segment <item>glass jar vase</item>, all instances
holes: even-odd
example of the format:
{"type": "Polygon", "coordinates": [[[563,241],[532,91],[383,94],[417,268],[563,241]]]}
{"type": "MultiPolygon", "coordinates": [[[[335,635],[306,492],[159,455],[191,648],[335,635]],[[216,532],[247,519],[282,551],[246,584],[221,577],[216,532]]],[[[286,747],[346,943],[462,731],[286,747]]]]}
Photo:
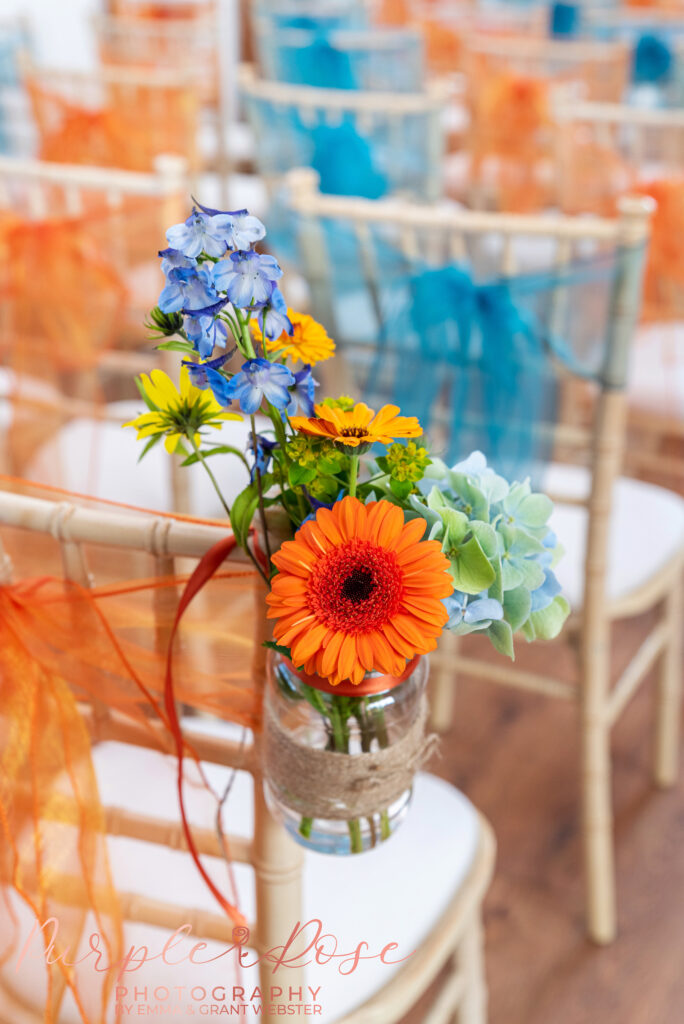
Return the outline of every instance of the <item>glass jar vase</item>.
{"type": "Polygon", "coordinates": [[[265,700],[263,748],[265,797],[271,813],[299,843],[318,852],[336,854],[360,853],[377,845],[393,833],[407,814],[414,774],[427,757],[432,741],[425,739],[427,658],[414,658],[400,678],[370,672],[358,686],[347,682],[333,687],[324,679],[299,672],[282,654],[270,650],[265,700]]]}

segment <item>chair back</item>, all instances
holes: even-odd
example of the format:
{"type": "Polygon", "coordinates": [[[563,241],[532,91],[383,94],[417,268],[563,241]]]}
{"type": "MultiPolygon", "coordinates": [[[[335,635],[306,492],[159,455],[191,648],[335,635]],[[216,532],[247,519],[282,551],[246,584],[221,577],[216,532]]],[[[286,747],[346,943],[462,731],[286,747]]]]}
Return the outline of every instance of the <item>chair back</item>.
{"type": "MultiPolygon", "coordinates": [[[[22,474],[43,445],[55,438],[60,425],[76,416],[99,415],[116,376],[127,382],[113,393],[118,397],[136,397],[132,374],[150,367],[150,355],[142,355],[142,343],[148,344],[143,322],[155,303],[163,282],[155,255],[168,225],[182,219],[187,186],[185,162],[179,157],[158,157],[156,172],[148,174],[0,157],[0,345],[3,367],[3,389],[12,414],[2,419],[4,468],[22,474]],[[41,301],[36,302],[36,281],[40,282],[41,301]]],[[[60,482],[58,468],[51,463],[51,482],[60,482]]]]}
{"type": "Polygon", "coordinates": [[[530,38],[526,35],[497,35],[480,33],[468,41],[465,68],[468,76],[506,72],[529,79],[558,83],[562,82],[570,84],[577,90],[578,98],[614,102],[622,100],[628,77],[629,48],[623,42],[599,43],[594,40],[557,40],[545,38],[530,38]]]}
{"type": "Polygon", "coordinates": [[[415,204],[399,199],[372,202],[320,194],[311,170],[298,170],[289,177],[289,203],[295,213],[302,271],[310,287],[314,315],[328,325],[346,359],[352,392],[377,408],[380,402],[396,402],[405,414],[417,414],[430,437],[430,448],[451,464],[478,447],[485,452],[492,467],[510,478],[538,480],[551,457],[589,466],[589,493],[569,500],[589,507],[584,616],[599,614],[604,598],[612,488],[620,469],[625,427],[625,388],[628,356],[639,312],[644,256],[654,202],[647,198],[623,198],[616,218],[500,214],[415,204]],[[590,417],[574,416],[576,388],[590,404],[590,417]]]}
{"type": "Polygon", "coordinates": [[[209,10],[196,18],[172,17],[161,19],[137,17],[129,15],[96,15],[93,22],[101,60],[104,65],[143,67],[180,71],[185,78],[195,77],[203,103],[216,104],[219,96],[219,78],[216,11],[209,10]]]}
{"type": "MultiPolygon", "coordinates": [[[[116,508],[2,479],[0,495],[0,600],[10,601],[17,614],[4,619],[3,695],[0,728],[9,758],[0,801],[15,837],[26,840],[0,866],[4,886],[13,878],[32,906],[54,914],[75,939],[83,925],[73,914],[103,907],[106,867],[77,853],[86,849],[106,861],[104,836],[153,844],[161,851],[165,848],[190,856],[179,815],[131,813],[121,792],[115,804],[102,806],[87,784],[91,747],[104,743],[118,743],[117,757],[124,765],[128,747],[174,754],[165,715],[153,712],[154,702],[163,707],[164,665],[181,586],[201,556],[228,533],[224,526],[116,508]],[[27,642],[33,622],[43,622],[43,634],[27,652],[25,688],[17,687],[6,645],[16,636],[27,642]],[[38,829],[34,848],[28,819],[22,825],[21,802],[6,785],[33,785],[38,829]],[[46,748],[39,757],[16,731],[42,715],[46,748]],[[34,669],[45,690],[40,708],[34,708],[34,669]],[[55,815],[72,829],[55,837],[49,825],[55,815]],[[69,763],[78,733],[82,760],[69,763]],[[35,873],[44,854],[52,871],[35,873]],[[50,635],[50,628],[59,622],[68,635],[50,635]],[[52,782],[61,768],[65,776],[55,789],[52,782]],[[87,637],[83,645],[77,641],[79,627],[87,637]],[[97,878],[101,889],[87,888],[97,878]]],[[[231,560],[192,605],[174,661],[178,701],[183,701],[187,767],[195,760],[253,776],[254,836],[235,835],[210,819],[192,831],[197,853],[225,890],[225,860],[254,870],[257,921],[249,921],[250,939],[245,948],[263,951],[282,942],[300,916],[302,852],[269,815],[262,793],[258,734],[266,655],[261,643],[268,633],[263,586],[245,564],[231,560]],[[247,728],[231,735],[201,728],[206,714],[247,728]]],[[[234,924],[217,905],[214,912],[183,904],[183,893],[176,891],[163,901],[130,890],[113,896],[122,920],[172,930],[187,922],[195,936],[232,946],[234,924]]],[[[67,980],[55,967],[51,1009],[59,1020],[67,980]]],[[[268,964],[260,970],[265,1004],[273,981],[268,964]]],[[[296,986],[304,980],[296,968],[287,981],[296,986]]],[[[7,970],[1,984],[12,990],[12,974],[7,970]]],[[[194,774],[194,804],[201,786],[194,774]]],[[[227,798],[224,818],[230,819],[231,798],[227,798]]],[[[134,871],[126,883],[136,885],[134,871]]]]}
{"type": "Polygon", "coordinates": [[[272,19],[257,20],[257,50],[262,73],[265,78],[292,84],[338,89],[355,89],[363,91],[378,91],[419,92],[424,83],[424,47],[421,33],[413,29],[378,29],[374,28],[322,30],[318,28],[274,28],[272,19]]]}
{"type": "Polygon", "coordinates": [[[587,35],[602,43],[620,41],[629,47],[630,57],[631,99],[639,105],[656,106],[684,106],[684,17],[681,10],[636,9],[619,11],[608,7],[597,9],[588,6],[583,24],[587,35]]]}
{"type": "Polygon", "coordinates": [[[417,205],[398,198],[372,202],[320,194],[311,171],[300,170],[288,177],[288,201],[295,219],[301,268],[310,288],[314,315],[327,325],[340,346],[353,389],[372,402],[393,401],[406,413],[418,415],[432,434],[432,444],[453,460],[480,446],[508,473],[534,473],[536,460],[552,453],[555,434],[557,378],[567,376],[594,381],[600,391],[624,388],[627,355],[639,306],[642,263],[652,205],[648,199],[623,199],[619,216],[610,219],[509,215],[466,211],[443,204],[417,205]]]}
{"type": "Polygon", "coordinates": [[[444,146],[442,118],[448,92],[444,82],[433,83],[420,93],[370,92],[342,89],[336,90],[266,81],[258,77],[251,65],[240,68],[240,85],[248,118],[258,142],[256,154],[258,169],[272,189],[292,167],[307,165],[315,168],[320,176],[322,189],[335,194],[358,195],[374,198],[393,192],[404,192],[419,198],[434,198],[441,194],[441,170],[444,146]]]}
{"type": "Polygon", "coordinates": [[[24,79],[30,98],[38,136],[39,157],[45,160],[151,172],[156,156],[171,153],[185,158],[191,171],[199,167],[198,131],[199,91],[197,73],[183,74],[182,70],[148,67],[110,66],[91,72],[76,72],[35,66],[26,60],[24,64],[24,79]]]}
{"type": "Polygon", "coordinates": [[[569,213],[597,212],[608,216],[614,213],[619,196],[629,192],[650,195],[657,203],[652,228],[645,279],[643,317],[649,320],[681,320],[684,316],[684,135],[684,109],[642,108],[616,104],[569,103],[559,106],[555,113],[557,138],[555,179],[558,189],[558,204],[569,213]]]}

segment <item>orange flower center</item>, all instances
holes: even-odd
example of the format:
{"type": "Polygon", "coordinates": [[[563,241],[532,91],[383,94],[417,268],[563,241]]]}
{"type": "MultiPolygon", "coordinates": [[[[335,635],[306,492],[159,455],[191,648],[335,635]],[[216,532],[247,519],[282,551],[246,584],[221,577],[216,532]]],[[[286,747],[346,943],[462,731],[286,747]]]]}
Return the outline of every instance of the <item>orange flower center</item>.
{"type": "Polygon", "coordinates": [[[328,628],[354,635],[375,630],[391,619],[399,611],[403,592],[403,575],[394,553],[367,541],[352,540],[321,557],[311,572],[308,591],[309,607],[328,628]]]}

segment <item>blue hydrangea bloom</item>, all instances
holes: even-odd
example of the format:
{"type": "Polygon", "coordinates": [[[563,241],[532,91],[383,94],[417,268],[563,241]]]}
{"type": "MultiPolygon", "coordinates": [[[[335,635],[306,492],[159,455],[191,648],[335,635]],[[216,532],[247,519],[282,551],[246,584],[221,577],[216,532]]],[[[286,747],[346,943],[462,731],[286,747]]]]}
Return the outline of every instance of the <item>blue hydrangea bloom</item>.
{"type": "Polygon", "coordinates": [[[202,359],[205,359],[212,355],[215,347],[225,348],[228,332],[226,324],[222,321],[211,316],[190,316],[186,317],[184,325],[187,336],[202,359]]]}
{"type": "Polygon", "coordinates": [[[256,216],[250,215],[246,209],[234,211],[221,211],[209,208],[197,203],[200,210],[206,215],[213,217],[229,217],[231,221],[231,228],[227,240],[229,249],[248,249],[250,245],[264,238],[266,234],[265,226],[256,216]]]}
{"type": "Polygon", "coordinates": [[[314,398],[315,388],[319,386],[318,382],[312,377],[310,365],[306,365],[303,369],[294,374],[294,386],[290,390],[291,400],[285,412],[290,416],[295,415],[300,405],[304,415],[311,418],[314,414],[314,398]]]}
{"type": "Polygon", "coordinates": [[[224,393],[228,401],[238,400],[242,411],[249,415],[256,413],[264,399],[281,411],[286,409],[291,400],[289,388],[294,385],[295,379],[291,371],[281,364],[271,362],[262,358],[256,358],[245,363],[240,371],[228,382],[224,393]]]}
{"type": "Polygon", "coordinates": [[[187,368],[193,385],[201,389],[203,389],[209,386],[208,371],[217,372],[232,356],[237,350],[236,346],[229,352],[221,355],[213,359],[197,363],[191,360],[182,360],[182,365],[187,368]]]}
{"type": "Polygon", "coordinates": [[[168,313],[181,311],[196,312],[202,311],[215,305],[219,299],[213,280],[211,269],[204,264],[198,267],[179,267],[171,269],[167,276],[167,285],[161,292],[158,303],[159,307],[164,313],[168,313]]]}
{"type": "Polygon", "coordinates": [[[531,592],[531,613],[541,611],[548,607],[553,601],[556,596],[561,593],[561,586],[551,569],[546,569],[543,583],[536,589],[531,592]]]}
{"type": "Polygon", "coordinates": [[[293,327],[287,315],[287,306],[284,298],[279,288],[274,286],[270,299],[255,315],[259,326],[263,333],[265,321],[265,335],[270,339],[279,338],[284,331],[287,335],[292,335],[293,327]]]}
{"type": "MultiPolygon", "coordinates": [[[[278,442],[258,433],[256,437],[257,444],[256,449],[256,457],[251,469],[251,478],[253,481],[257,470],[262,475],[268,472],[272,459],[272,453],[274,449],[278,447],[278,442]]],[[[254,443],[251,434],[248,441],[248,448],[253,454],[254,450],[254,443]]]]}
{"type": "Polygon", "coordinates": [[[185,222],[173,226],[167,230],[166,237],[171,247],[183,253],[186,257],[196,258],[203,252],[212,257],[219,258],[227,251],[233,230],[233,217],[229,214],[218,214],[210,216],[194,208],[192,212],[185,222]]]}
{"type": "Polygon", "coordinates": [[[460,591],[454,591],[451,595],[443,600],[449,616],[446,628],[453,629],[463,622],[469,625],[474,625],[478,623],[489,624],[492,620],[503,620],[503,607],[499,601],[486,596],[486,592],[477,596],[468,595],[460,591]]]}
{"type": "Polygon", "coordinates": [[[275,281],[282,276],[282,272],[274,257],[250,251],[238,251],[230,254],[229,258],[214,265],[213,276],[216,289],[227,294],[228,299],[235,307],[244,308],[254,305],[261,306],[269,301],[275,286],[275,281]]]}

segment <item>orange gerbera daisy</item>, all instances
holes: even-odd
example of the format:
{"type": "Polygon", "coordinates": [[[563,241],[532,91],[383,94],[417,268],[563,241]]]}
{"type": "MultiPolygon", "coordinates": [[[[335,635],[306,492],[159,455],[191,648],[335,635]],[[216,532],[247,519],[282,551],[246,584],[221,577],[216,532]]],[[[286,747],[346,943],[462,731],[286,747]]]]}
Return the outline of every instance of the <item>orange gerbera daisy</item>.
{"type": "Polygon", "coordinates": [[[387,444],[400,437],[416,437],[422,435],[422,429],[417,418],[398,416],[399,407],[394,405],[385,405],[376,413],[363,403],[357,403],[351,411],[319,404],[314,407],[316,418],[292,417],[291,424],[297,431],[315,436],[320,436],[347,447],[368,446],[376,442],[387,444]]]}
{"type": "Polygon", "coordinates": [[[294,664],[337,685],[345,679],[359,685],[368,670],[400,675],[410,657],[433,650],[449,616],[441,599],[453,593],[453,583],[447,571],[449,564],[438,541],[422,541],[426,523],[420,518],[405,523],[402,509],[383,500],[366,505],[349,495],[329,509],[323,508],[300,528],[294,540],[285,542],[272,559],[279,571],[268,596],[269,618],[275,618],[274,636],[279,643],[290,648],[294,664]]]}
{"type": "MultiPolygon", "coordinates": [[[[278,352],[282,357],[291,359],[295,364],[298,360],[312,366],[333,356],[335,349],[335,343],[328,335],[325,328],[310,316],[288,308],[287,315],[293,327],[292,337],[283,332],[279,338],[266,340],[266,351],[271,354],[278,352]]],[[[252,324],[252,331],[256,340],[262,341],[262,334],[257,315],[252,324]]]]}

